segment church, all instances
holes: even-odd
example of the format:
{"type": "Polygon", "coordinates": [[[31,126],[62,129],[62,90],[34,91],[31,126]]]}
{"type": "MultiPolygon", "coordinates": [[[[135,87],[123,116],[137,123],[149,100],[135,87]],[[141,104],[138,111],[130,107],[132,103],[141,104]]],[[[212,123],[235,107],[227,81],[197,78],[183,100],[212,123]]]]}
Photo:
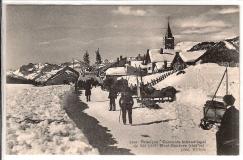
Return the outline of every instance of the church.
{"type": "Polygon", "coordinates": [[[171,62],[172,62],[176,54],[176,51],[174,50],[175,44],[175,40],[173,35],[172,32],[169,21],[168,20],[168,24],[165,36],[164,37],[164,43],[162,43],[163,48],[162,46],[160,49],[148,49],[146,55],[146,64],[151,64],[151,66],[152,67],[148,68],[148,73],[160,72],[163,71],[170,70],[172,66],[171,67],[171,62]]]}

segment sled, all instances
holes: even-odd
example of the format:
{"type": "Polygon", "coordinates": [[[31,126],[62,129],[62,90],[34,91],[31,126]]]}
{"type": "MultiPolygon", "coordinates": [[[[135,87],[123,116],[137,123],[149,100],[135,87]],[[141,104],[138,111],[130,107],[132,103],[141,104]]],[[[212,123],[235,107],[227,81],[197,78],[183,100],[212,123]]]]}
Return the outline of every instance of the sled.
{"type": "Polygon", "coordinates": [[[141,90],[141,94],[140,98],[137,99],[137,102],[146,107],[151,108],[156,108],[158,107],[156,103],[173,102],[176,98],[176,89],[173,87],[171,85],[160,90],[156,90],[153,88],[149,89],[145,87],[142,87],[141,90]]]}
{"type": "Polygon", "coordinates": [[[214,100],[218,91],[219,88],[225,76],[226,76],[226,94],[228,94],[228,79],[227,66],[226,69],[219,84],[213,97],[212,100],[207,100],[203,108],[203,116],[205,116],[201,119],[200,126],[201,128],[205,130],[209,130],[214,126],[212,125],[220,124],[221,122],[221,120],[226,110],[226,108],[223,102],[218,101],[214,100]]]}
{"type": "Polygon", "coordinates": [[[226,110],[226,109],[223,102],[208,100],[204,106],[203,110],[204,116],[201,120],[201,121],[200,125],[202,129],[207,130],[208,130],[212,128],[214,124],[217,124],[221,123],[221,120],[226,110]]]}

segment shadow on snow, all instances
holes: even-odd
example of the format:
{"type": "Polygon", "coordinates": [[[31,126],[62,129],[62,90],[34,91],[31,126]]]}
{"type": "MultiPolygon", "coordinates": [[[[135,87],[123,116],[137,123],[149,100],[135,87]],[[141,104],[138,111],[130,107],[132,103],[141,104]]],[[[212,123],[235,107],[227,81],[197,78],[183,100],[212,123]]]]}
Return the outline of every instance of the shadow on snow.
{"type": "Polygon", "coordinates": [[[97,120],[93,117],[92,117],[85,113],[83,111],[88,108],[87,104],[82,102],[79,98],[79,94],[70,93],[67,96],[64,103],[64,108],[67,114],[75,123],[78,128],[81,129],[84,134],[87,138],[90,144],[91,145],[99,150],[99,153],[103,155],[110,155],[108,154],[117,155],[131,155],[130,149],[120,148],[119,148],[115,146],[111,146],[117,144],[117,142],[112,135],[113,134],[107,133],[111,130],[109,130],[105,127],[101,126],[97,120]]]}

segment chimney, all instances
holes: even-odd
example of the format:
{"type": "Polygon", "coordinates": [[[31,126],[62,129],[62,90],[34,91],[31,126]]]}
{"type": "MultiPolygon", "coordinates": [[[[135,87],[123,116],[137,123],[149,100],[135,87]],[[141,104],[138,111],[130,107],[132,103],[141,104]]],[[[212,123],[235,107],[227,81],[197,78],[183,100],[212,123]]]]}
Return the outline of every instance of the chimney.
{"type": "Polygon", "coordinates": [[[122,60],[122,58],[124,57],[120,56],[120,60],[122,60]]]}
{"type": "Polygon", "coordinates": [[[163,48],[160,49],[160,54],[163,54],[163,48]]]}

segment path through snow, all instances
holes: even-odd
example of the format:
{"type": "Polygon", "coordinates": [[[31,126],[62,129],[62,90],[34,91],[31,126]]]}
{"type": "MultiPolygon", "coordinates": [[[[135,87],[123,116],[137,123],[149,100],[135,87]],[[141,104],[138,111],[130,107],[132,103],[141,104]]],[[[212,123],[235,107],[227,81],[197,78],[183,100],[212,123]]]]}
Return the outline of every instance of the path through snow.
{"type": "MultiPolygon", "coordinates": [[[[191,106],[189,107],[180,104],[176,101],[171,103],[167,102],[159,104],[162,109],[155,109],[141,108],[139,104],[135,102],[133,112],[133,125],[124,125],[118,121],[120,112],[118,103],[119,97],[116,101],[117,111],[108,111],[109,107],[108,92],[103,91],[99,88],[94,88],[92,91],[91,102],[87,102],[88,108],[83,111],[98,120],[102,126],[107,127],[110,131],[110,132],[118,143],[116,145],[119,147],[130,149],[132,153],[137,154],[216,154],[214,131],[204,131],[198,127],[199,121],[195,121],[194,112],[201,112],[191,106]],[[199,140],[201,142],[194,142],[198,144],[203,143],[205,147],[196,147],[196,149],[201,149],[196,151],[186,143],[188,147],[178,147],[175,145],[182,145],[181,141],[195,141],[199,140]],[[184,150],[181,148],[188,148],[184,150]]],[[[85,97],[83,94],[79,97],[85,104],[85,97]]]]}

